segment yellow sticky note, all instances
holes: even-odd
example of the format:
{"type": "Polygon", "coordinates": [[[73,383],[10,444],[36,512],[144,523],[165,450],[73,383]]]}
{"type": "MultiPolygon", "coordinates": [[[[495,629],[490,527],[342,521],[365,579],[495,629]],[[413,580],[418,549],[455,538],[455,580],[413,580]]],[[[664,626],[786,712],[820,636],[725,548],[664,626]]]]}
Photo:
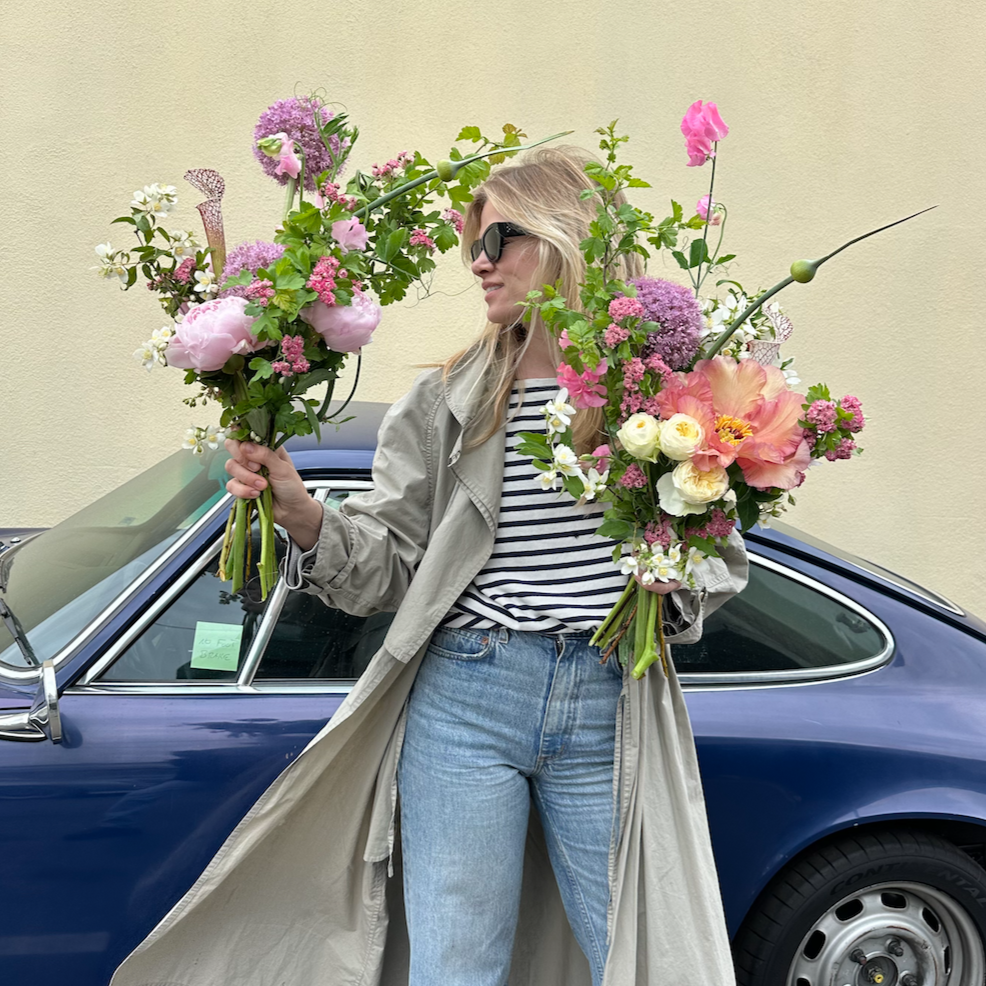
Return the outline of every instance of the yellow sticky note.
{"type": "Polygon", "coordinates": [[[243,626],[238,624],[228,624],[200,621],[196,623],[190,666],[192,668],[221,671],[237,671],[243,626]]]}

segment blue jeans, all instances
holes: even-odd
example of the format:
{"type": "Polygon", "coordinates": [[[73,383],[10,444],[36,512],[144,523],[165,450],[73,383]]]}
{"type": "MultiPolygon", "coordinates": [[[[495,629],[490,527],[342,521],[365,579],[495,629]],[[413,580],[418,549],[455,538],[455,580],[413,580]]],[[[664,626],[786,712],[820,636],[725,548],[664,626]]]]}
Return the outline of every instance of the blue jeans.
{"type": "Polygon", "coordinates": [[[529,808],[532,797],[541,819],[552,865],[571,927],[590,964],[594,986],[601,984],[607,952],[608,860],[616,823],[613,792],[613,762],[617,705],[623,677],[615,658],[600,666],[600,651],[587,643],[591,634],[548,635],[505,630],[438,629],[422,664],[410,696],[399,774],[405,901],[411,950],[409,986],[503,986],[507,980],[517,922],[529,808]]]}

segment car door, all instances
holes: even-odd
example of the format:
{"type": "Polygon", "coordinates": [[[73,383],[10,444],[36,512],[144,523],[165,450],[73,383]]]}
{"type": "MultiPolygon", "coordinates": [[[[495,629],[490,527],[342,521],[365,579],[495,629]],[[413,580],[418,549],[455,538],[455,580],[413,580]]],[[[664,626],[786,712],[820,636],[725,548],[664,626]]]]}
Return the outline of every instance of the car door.
{"type": "Polygon", "coordinates": [[[252,584],[236,594],[217,576],[220,529],[206,547],[88,670],[63,690],[59,700],[63,742],[16,743],[0,757],[0,822],[6,835],[0,870],[10,906],[0,927],[0,983],[42,982],[92,986],[106,983],[113,969],[184,893],[257,798],[333,714],[380,643],[391,617],[356,618],[327,607],[314,597],[287,591],[282,581],[264,602],[252,584]]]}

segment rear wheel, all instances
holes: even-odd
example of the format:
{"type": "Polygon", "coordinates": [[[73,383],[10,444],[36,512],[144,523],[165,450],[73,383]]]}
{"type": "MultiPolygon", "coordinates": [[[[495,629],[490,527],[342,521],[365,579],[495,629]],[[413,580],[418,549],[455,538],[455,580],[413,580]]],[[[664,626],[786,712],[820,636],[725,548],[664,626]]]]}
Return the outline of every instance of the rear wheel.
{"type": "Polygon", "coordinates": [[[761,896],[736,938],[735,949],[738,986],[984,986],[986,971],[986,872],[953,844],[926,832],[888,830],[842,838],[796,861],[780,873],[761,896]]]}

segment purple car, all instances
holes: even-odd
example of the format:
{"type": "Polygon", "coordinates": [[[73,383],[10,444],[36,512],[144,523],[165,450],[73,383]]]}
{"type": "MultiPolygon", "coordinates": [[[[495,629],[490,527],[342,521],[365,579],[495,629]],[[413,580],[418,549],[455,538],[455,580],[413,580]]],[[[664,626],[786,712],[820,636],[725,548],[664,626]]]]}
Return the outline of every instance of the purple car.
{"type": "MultiPolygon", "coordinates": [[[[216,574],[227,504],[222,451],[196,458],[183,450],[48,531],[0,531],[0,879],[6,901],[0,928],[1,986],[105,986],[116,966],[185,892],[253,802],[333,714],[384,638],[391,614],[355,618],[279,585],[265,602],[253,586],[235,594],[216,574]]],[[[710,618],[702,641],[673,652],[694,726],[739,982],[751,986],[982,986],[986,977],[986,625],[932,591],[780,525],[746,534],[752,562],[750,586],[710,618]]],[[[362,404],[343,429],[289,447],[315,497],[339,500],[367,488],[381,405],[362,404]]]]}

